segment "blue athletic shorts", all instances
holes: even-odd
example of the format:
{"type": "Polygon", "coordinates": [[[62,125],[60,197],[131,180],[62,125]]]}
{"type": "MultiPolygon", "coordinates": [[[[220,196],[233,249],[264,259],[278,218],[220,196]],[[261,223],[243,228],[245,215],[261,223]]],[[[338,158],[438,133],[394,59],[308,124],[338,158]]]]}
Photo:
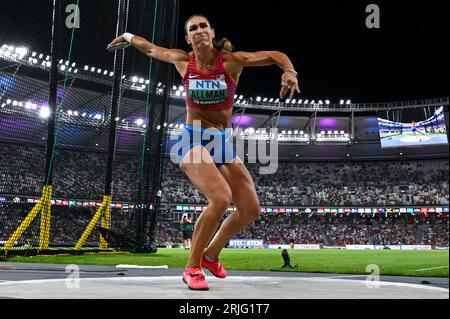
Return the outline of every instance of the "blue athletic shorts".
{"type": "Polygon", "coordinates": [[[216,165],[217,168],[233,161],[238,156],[233,146],[233,139],[231,139],[232,132],[229,130],[222,131],[215,129],[209,129],[191,126],[192,125],[186,125],[182,130],[175,146],[177,164],[180,164],[187,154],[189,152],[194,148],[198,146],[203,146],[208,150],[216,165]]]}

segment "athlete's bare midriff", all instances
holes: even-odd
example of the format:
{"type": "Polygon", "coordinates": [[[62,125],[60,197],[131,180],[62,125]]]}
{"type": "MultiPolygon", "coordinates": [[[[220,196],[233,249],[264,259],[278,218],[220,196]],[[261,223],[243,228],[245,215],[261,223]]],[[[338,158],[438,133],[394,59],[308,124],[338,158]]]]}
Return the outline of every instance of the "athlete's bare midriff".
{"type": "MultiPolygon", "coordinates": [[[[194,125],[194,121],[201,121],[201,127],[206,128],[216,128],[220,130],[224,130],[231,127],[231,120],[233,112],[233,109],[224,110],[220,111],[210,111],[198,109],[188,108],[187,124],[194,125]]],[[[195,125],[198,126],[198,124],[195,125]]]]}

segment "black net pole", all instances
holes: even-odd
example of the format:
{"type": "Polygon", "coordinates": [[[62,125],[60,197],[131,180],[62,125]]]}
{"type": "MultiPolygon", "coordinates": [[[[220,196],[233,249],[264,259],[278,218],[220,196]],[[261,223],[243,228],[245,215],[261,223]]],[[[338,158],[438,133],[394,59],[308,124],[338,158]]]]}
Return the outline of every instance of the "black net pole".
{"type": "MultiPolygon", "coordinates": [[[[109,142],[106,168],[105,191],[105,196],[112,196],[112,175],[116,141],[116,136],[118,111],[121,94],[121,85],[124,61],[124,51],[118,51],[115,52],[114,71],[114,79],[112,99],[112,104],[110,117],[109,136],[109,142]]],[[[118,9],[118,22],[116,34],[117,37],[125,32],[126,18],[128,6],[128,0],[119,0],[118,9]]]]}
{"type": "MultiPolygon", "coordinates": [[[[151,108],[150,108],[148,132],[149,139],[146,145],[145,160],[145,171],[144,175],[146,183],[144,200],[144,204],[139,215],[137,226],[137,252],[155,252],[156,248],[154,244],[155,240],[155,231],[157,222],[157,218],[160,211],[160,205],[162,189],[162,174],[164,165],[165,139],[167,136],[167,127],[163,124],[167,123],[167,109],[170,104],[170,93],[174,79],[174,67],[166,63],[154,61],[154,71],[152,92],[156,92],[156,87],[155,83],[163,83],[165,87],[164,95],[152,94],[150,102],[151,108]]],[[[168,1],[162,1],[158,11],[157,22],[158,28],[155,39],[155,43],[163,46],[172,48],[176,46],[178,17],[179,0],[172,0],[168,1]]]]}
{"type": "Polygon", "coordinates": [[[58,72],[59,46],[60,48],[62,30],[61,30],[64,25],[63,20],[63,0],[53,0],[53,18],[52,33],[51,56],[50,82],[49,93],[49,101],[48,105],[50,113],[48,121],[47,150],[46,148],[46,165],[44,185],[49,186],[53,185],[53,156],[55,140],[55,130],[57,103],[58,72]]]}

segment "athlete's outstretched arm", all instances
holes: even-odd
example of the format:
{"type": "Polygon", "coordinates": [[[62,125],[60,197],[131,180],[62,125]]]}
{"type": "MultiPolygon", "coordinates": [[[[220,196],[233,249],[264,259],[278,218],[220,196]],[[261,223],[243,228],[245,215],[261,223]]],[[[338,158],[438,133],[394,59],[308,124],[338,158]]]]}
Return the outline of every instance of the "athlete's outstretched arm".
{"type": "Polygon", "coordinates": [[[287,55],[281,52],[275,51],[262,51],[258,52],[236,52],[232,53],[234,61],[241,67],[250,67],[263,66],[278,65],[284,72],[282,79],[282,88],[279,97],[284,98],[289,91],[291,91],[289,99],[292,100],[296,92],[301,93],[298,82],[298,75],[291,61],[287,55]]]}
{"type": "Polygon", "coordinates": [[[183,62],[189,61],[189,57],[188,53],[182,50],[178,49],[169,49],[158,46],[150,42],[142,37],[129,34],[128,39],[126,34],[113,40],[108,46],[108,50],[112,52],[115,50],[110,48],[117,44],[124,42],[128,42],[140,52],[148,56],[164,62],[175,64],[183,62]]]}

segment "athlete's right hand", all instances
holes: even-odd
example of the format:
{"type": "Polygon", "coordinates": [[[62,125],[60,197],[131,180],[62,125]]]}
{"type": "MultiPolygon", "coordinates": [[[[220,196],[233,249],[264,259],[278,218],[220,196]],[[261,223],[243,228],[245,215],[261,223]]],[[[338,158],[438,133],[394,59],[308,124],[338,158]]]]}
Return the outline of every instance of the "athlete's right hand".
{"type": "Polygon", "coordinates": [[[122,34],[121,36],[120,36],[115,39],[109,44],[108,43],[107,49],[108,51],[113,52],[117,50],[118,49],[112,48],[112,47],[120,43],[126,42],[125,41],[125,40],[122,34]]]}

